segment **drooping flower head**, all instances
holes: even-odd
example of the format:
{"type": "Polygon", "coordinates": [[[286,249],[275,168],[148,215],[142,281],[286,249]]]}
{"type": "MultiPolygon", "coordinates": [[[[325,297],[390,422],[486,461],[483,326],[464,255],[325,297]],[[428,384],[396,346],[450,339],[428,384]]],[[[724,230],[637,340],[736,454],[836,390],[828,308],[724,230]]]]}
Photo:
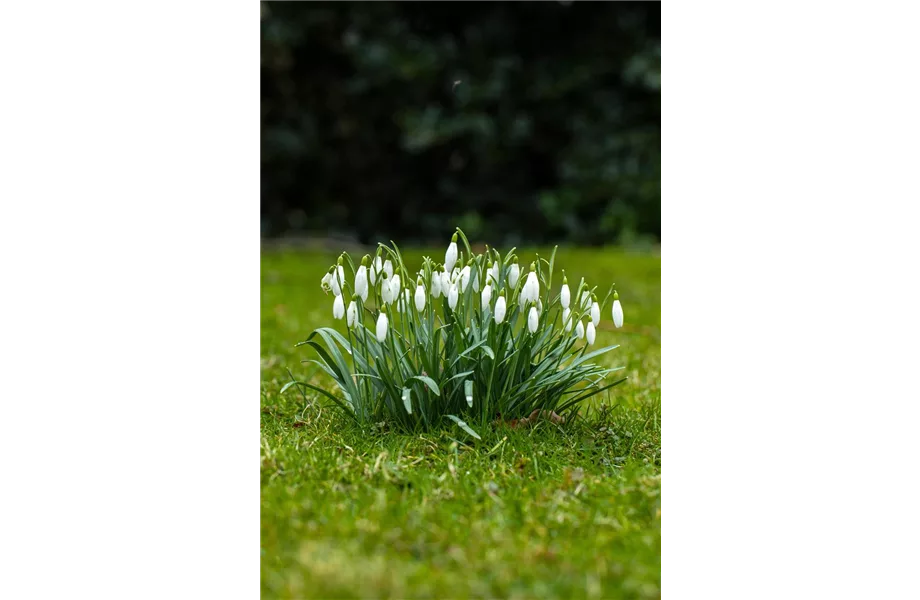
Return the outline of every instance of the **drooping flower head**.
{"type": "Polygon", "coordinates": [[[458,303],[459,296],[458,287],[456,283],[451,283],[450,286],[448,296],[448,303],[451,310],[455,310],[458,303]]]}
{"type": "Polygon", "coordinates": [[[539,298],[539,282],[535,270],[535,264],[531,263],[529,272],[522,291],[521,296],[522,304],[526,305],[527,303],[536,302],[539,298]]]}
{"type": "Polygon", "coordinates": [[[364,302],[366,302],[368,294],[368,286],[367,263],[369,258],[366,254],[362,259],[361,265],[358,268],[355,277],[355,281],[354,290],[357,295],[361,297],[364,302]]]}
{"type": "Polygon", "coordinates": [[[516,256],[513,258],[513,262],[509,269],[508,276],[508,284],[512,290],[516,289],[520,274],[520,270],[517,257],[516,256]]]}
{"type": "Polygon", "coordinates": [[[374,259],[369,273],[371,285],[376,285],[377,280],[383,271],[383,263],[382,258],[378,255],[374,259]]]}
{"type": "Polygon", "coordinates": [[[490,284],[485,286],[482,291],[481,296],[481,306],[484,308],[489,306],[490,304],[492,293],[492,285],[490,284]]]}
{"type": "Polygon", "coordinates": [[[381,296],[384,304],[388,304],[392,303],[393,299],[391,283],[389,278],[385,271],[381,275],[380,279],[381,291],[381,296]]]}
{"type": "Polygon", "coordinates": [[[597,300],[596,294],[592,294],[592,303],[590,313],[593,325],[596,327],[599,323],[600,319],[600,306],[597,300]]]}
{"type": "Polygon", "coordinates": [[[357,305],[355,299],[359,296],[355,295],[349,304],[347,308],[346,315],[346,319],[347,325],[350,329],[355,326],[357,319],[358,312],[357,305]]]}
{"type": "Polygon", "coordinates": [[[499,324],[503,322],[506,312],[505,290],[502,289],[496,302],[494,317],[495,323],[499,324]]]}
{"type": "Polygon", "coordinates": [[[447,272],[451,271],[457,261],[458,254],[457,243],[457,232],[452,235],[451,241],[445,254],[445,261],[444,265],[447,272]]]}
{"type": "Polygon", "coordinates": [[[560,300],[561,304],[564,309],[568,309],[570,306],[571,294],[565,274],[563,269],[563,283],[560,296],[560,300]]]}
{"type": "Polygon", "coordinates": [[[343,297],[341,294],[335,296],[333,307],[333,317],[336,319],[342,319],[345,315],[345,307],[343,297]]]}
{"type": "Polygon", "coordinates": [[[386,337],[388,329],[388,319],[385,306],[382,306],[378,318],[376,326],[376,335],[378,342],[383,343],[386,337]]]}
{"type": "Polygon", "coordinates": [[[612,319],[616,328],[620,328],[623,324],[623,312],[622,308],[618,299],[618,294],[615,290],[614,295],[614,300],[612,310],[612,319]]]}
{"type": "Polygon", "coordinates": [[[441,274],[437,270],[433,269],[431,275],[431,280],[430,291],[432,298],[438,298],[441,294],[441,274]]]}
{"type": "Polygon", "coordinates": [[[530,309],[528,316],[528,320],[527,325],[530,333],[535,333],[537,330],[539,322],[539,317],[537,309],[535,304],[533,304],[530,309]]]}
{"type": "Polygon", "coordinates": [[[321,289],[326,293],[332,290],[331,283],[333,276],[333,272],[335,271],[335,267],[331,266],[323,277],[321,281],[321,289]]]}
{"type": "Polygon", "coordinates": [[[576,325],[575,334],[578,339],[582,339],[584,336],[585,332],[585,328],[582,321],[580,319],[576,325]]]}
{"type": "Polygon", "coordinates": [[[596,329],[593,321],[588,323],[586,330],[586,340],[588,345],[592,345],[594,343],[596,335],[596,329]]]}
{"type": "Polygon", "coordinates": [[[424,286],[421,277],[417,281],[417,287],[415,293],[415,304],[418,311],[422,311],[424,309],[426,302],[426,295],[424,286]]]}
{"type": "Polygon", "coordinates": [[[562,319],[565,332],[571,332],[573,327],[573,321],[570,308],[563,308],[562,319]]]}
{"type": "Polygon", "coordinates": [[[390,259],[386,259],[383,265],[383,271],[387,274],[388,278],[392,279],[394,272],[392,263],[390,259]]]}

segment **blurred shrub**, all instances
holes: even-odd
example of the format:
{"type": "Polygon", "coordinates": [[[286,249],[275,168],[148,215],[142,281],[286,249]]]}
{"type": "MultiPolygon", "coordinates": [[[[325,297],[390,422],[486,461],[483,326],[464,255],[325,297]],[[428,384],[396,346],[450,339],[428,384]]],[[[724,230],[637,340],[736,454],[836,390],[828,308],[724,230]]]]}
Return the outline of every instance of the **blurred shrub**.
{"type": "Polygon", "coordinates": [[[262,3],[262,234],[333,231],[354,235],[364,242],[378,239],[423,240],[447,236],[458,224],[473,238],[507,244],[564,240],[580,243],[607,243],[638,234],[660,237],[660,3],[504,2],[473,3],[431,2],[270,3],[262,3]]]}

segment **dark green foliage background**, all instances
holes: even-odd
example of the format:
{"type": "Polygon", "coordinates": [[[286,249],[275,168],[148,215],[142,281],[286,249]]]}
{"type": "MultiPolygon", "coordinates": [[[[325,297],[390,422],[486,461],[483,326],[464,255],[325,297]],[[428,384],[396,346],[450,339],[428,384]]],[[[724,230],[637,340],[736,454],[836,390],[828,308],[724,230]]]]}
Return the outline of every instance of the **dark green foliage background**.
{"type": "Polygon", "coordinates": [[[488,239],[497,244],[565,242],[580,244],[609,244],[643,236],[660,239],[660,3],[650,2],[462,2],[271,2],[262,4],[261,124],[262,128],[262,231],[265,236],[338,232],[370,244],[385,238],[403,242],[444,240],[459,224],[471,239],[488,239]]]}

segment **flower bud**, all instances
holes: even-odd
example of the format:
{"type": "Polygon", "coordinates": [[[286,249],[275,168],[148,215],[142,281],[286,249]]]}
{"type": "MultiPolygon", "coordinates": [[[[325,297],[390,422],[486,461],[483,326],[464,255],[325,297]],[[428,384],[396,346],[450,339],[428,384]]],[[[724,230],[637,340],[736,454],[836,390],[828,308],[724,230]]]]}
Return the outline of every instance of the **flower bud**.
{"type": "Polygon", "coordinates": [[[447,271],[451,271],[457,261],[458,256],[457,239],[457,235],[455,232],[452,236],[451,241],[445,254],[445,268],[447,271]]]}
{"type": "Polygon", "coordinates": [[[583,324],[582,321],[578,321],[577,325],[575,329],[575,334],[578,339],[582,339],[583,338],[585,333],[585,329],[583,324]]]}
{"type": "Polygon", "coordinates": [[[513,262],[509,269],[508,276],[508,284],[511,289],[515,289],[517,285],[519,278],[520,274],[520,270],[517,257],[514,257],[513,262]]]}
{"type": "Polygon", "coordinates": [[[586,331],[586,340],[588,345],[592,345],[594,343],[596,335],[596,331],[595,326],[593,322],[589,322],[586,331]]]}
{"type": "Polygon", "coordinates": [[[492,288],[491,284],[483,288],[481,295],[481,306],[484,308],[489,306],[490,304],[492,293],[492,288]]]}
{"type": "Polygon", "coordinates": [[[600,318],[600,306],[597,300],[596,295],[592,294],[592,304],[590,312],[592,322],[595,327],[599,324],[600,318]]]}
{"type": "Polygon", "coordinates": [[[531,333],[535,333],[537,330],[539,322],[539,317],[536,306],[531,306],[528,316],[528,329],[531,333]]]}
{"type": "Polygon", "coordinates": [[[503,322],[506,312],[506,302],[504,294],[504,290],[502,290],[497,300],[495,308],[494,319],[496,324],[499,324],[503,322]]]}
{"type": "Polygon", "coordinates": [[[388,318],[385,311],[385,307],[381,307],[381,311],[377,321],[376,328],[376,335],[378,342],[383,343],[386,337],[388,329],[388,318]]]}
{"type": "Polygon", "coordinates": [[[335,296],[333,307],[333,317],[336,319],[342,319],[345,315],[345,307],[343,298],[341,294],[335,296]]]}
{"type": "Polygon", "coordinates": [[[617,292],[614,292],[614,300],[612,310],[612,319],[616,328],[620,328],[623,324],[623,311],[619,301],[617,292]]]}
{"type": "Polygon", "coordinates": [[[449,306],[451,310],[455,310],[457,305],[459,296],[457,284],[456,283],[452,283],[449,290],[448,299],[449,306]]]}
{"type": "Polygon", "coordinates": [[[349,304],[347,309],[346,316],[347,325],[349,328],[354,327],[356,323],[358,310],[354,298],[349,304]]]}
{"type": "Polygon", "coordinates": [[[422,311],[424,309],[426,302],[426,295],[424,287],[422,283],[421,279],[419,279],[417,285],[415,296],[415,304],[418,311],[422,311]]]}

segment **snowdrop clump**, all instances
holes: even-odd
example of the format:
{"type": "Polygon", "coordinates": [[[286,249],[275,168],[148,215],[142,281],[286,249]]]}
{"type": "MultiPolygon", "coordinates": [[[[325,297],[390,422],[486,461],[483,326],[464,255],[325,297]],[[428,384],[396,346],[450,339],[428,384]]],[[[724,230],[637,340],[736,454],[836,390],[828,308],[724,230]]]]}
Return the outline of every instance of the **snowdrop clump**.
{"type": "Polygon", "coordinates": [[[612,285],[603,301],[583,278],[573,289],[563,271],[561,285],[554,284],[556,249],[548,259],[538,256],[523,267],[513,249],[504,255],[492,248],[475,255],[464,233],[458,227],[445,251],[443,263],[424,256],[420,270],[410,271],[396,245],[380,244],[374,256],[365,255],[356,268],[348,254],[342,254],[321,279],[322,290],[333,293],[332,317],[345,320],[344,334],[332,327],[317,328],[303,344],[312,347],[319,360],[309,360],[337,383],[337,394],[309,382],[291,382],[321,394],[362,425],[386,420],[408,430],[427,429],[449,418],[474,437],[479,437],[466,421],[485,426],[497,417],[511,419],[526,417],[536,410],[555,411],[559,416],[576,410],[581,402],[625,380],[607,381],[608,374],[621,369],[594,364],[589,361],[618,346],[589,349],[596,341],[603,307],[612,294],[612,326],[623,326],[623,311],[612,285]]]}

